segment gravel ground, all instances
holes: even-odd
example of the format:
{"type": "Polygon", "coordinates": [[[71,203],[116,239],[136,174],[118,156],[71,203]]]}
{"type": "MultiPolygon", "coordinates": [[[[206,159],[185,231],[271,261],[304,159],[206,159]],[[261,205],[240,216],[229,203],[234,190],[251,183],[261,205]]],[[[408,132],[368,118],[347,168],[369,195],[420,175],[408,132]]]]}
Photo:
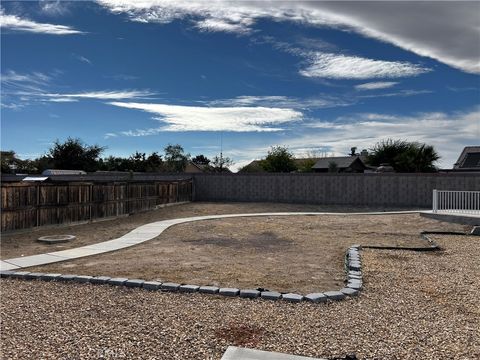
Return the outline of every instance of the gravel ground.
{"type": "Polygon", "coordinates": [[[337,303],[315,305],[226,298],[196,294],[175,294],[89,285],[1,280],[1,330],[2,358],[15,359],[83,359],[87,358],[164,359],[219,359],[228,346],[233,344],[261,349],[321,357],[343,356],[355,352],[360,359],[476,359],[480,357],[480,311],[479,302],[480,276],[479,237],[435,235],[435,239],[445,250],[433,253],[418,253],[406,251],[363,250],[365,289],[360,297],[337,303]]]}
{"type": "Polygon", "coordinates": [[[92,223],[33,229],[7,234],[3,233],[0,245],[0,258],[5,259],[68,249],[117,238],[144,224],[161,220],[183,217],[222,214],[295,211],[342,212],[397,210],[402,209],[378,209],[365,207],[345,206],[335,206],[296,204],[262,203],[208,203],[196,202],[186,204],[171,206],[116,219],[92,223]],[[76,239],[70,243],[52,244],[45,244],[37,242],[38,237],[50,235],[63,235],[65,234],[75,235],[76,239]]]}
{"type": "Polygon", "coordinates": [[[422,247],[427,244],[418,234],[425,229],[460,230],[462,226],[439,222],[415,214],[400,215],[349,216],[304,216],[245,218],[238,218],[202,221],[173,226],[155,239],[124,250],[28,269],[35,272],[68,273],[97,276],[102,275],[165,281],[201,285],[212,285],[221,287],[264,288],[277,291],[307,293],[319,291],[337,290],[344,286],[344,257],[346,249],[353,244],[370,245],[422,247]]]}

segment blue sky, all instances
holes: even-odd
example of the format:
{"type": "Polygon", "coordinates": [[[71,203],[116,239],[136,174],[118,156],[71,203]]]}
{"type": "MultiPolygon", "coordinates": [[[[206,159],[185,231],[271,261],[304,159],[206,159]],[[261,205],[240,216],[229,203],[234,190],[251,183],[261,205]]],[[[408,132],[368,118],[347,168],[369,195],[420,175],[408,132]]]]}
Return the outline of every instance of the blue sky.
{"type": "Polygon", "coordinates": [[[106,155],[128,156],[136,151],[146,152],[161,151],[169,143],[180,143],[191,155],[202,154],[212,157],[219,153],[222,139],[224,154],[234,160],[236,168],[265,155],[271,145],[286,145],[298,156],[309,154],[346,154],[352,146],[368,148],[384,138],[397,138],[434,144],[442,157],[441,166],[449,169],[465,145],[479,145],[480,134],[480,2],[418,2],[353,2],[207,1],[103,1],[95,2],[67,2],[63,1],[1,2],[1,75],[2,83],[1,150],[14,150],[23,158],[37,157],[45,152],[57,138],[78,137],[87,143],[107,146],[106,155]]]}

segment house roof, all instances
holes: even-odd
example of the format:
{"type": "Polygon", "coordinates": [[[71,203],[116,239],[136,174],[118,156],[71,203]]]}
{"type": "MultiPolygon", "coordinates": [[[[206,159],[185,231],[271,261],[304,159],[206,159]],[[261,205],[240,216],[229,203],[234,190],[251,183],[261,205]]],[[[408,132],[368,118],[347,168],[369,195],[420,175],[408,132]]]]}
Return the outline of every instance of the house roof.
{"type": "Polygon", "coordinates": [[[468,146],[464,148],[457,161],[454,165],[454,169],[467,169],[480,170],[480,146],[468,146]]]}
{"type": "Polygon", "coordinates": [[[357,159],[361,161],[361,162],[365,167],[364,160],[361,156],[343,156],[341,157],[328,157],[322,158],[317,161],[313,167],[313,169],[328,169],[331,162],[333,162],[337,164],[338,168],[347,168],[353,164],[357,159]]]}
{"type": "MultiPolygon", "coordinates": [[[[266,172],[260,165],[261,160],[254,160],[248,164],[244,166],[244,171],[257,172],[266,172]]],[[[320,158],[295,158],[294,160],[295,164],[299,167],[302,166],[304,162],[309,161],[313,161],[315,164],[320,158]]]]}

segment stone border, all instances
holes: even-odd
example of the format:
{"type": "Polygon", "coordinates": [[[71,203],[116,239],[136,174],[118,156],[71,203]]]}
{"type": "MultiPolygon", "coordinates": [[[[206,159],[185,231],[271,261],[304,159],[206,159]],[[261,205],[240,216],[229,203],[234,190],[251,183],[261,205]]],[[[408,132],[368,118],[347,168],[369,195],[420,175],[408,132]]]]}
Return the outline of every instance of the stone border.
{"type": "Polygon", "coordinates": [[[169,282],[148,281],[140,279],[114,278],[107,276],[90,276],[67,274],[40,273],[34,272],[4,270],[0,271],[0,277],[17,279],[84,283],[125,287],[132,288],[141,288],[145,290],[154,291],[209,294],[252,299],[277,300],[282,300],[294,303],[306,302],[317,303],[323,303],[329,301],[338,301],[350,297],[358,296],[362,288],[363,283],[360,253],[361,245],[353,245],[347,250],[345,258],[346,278],[346,286],[338,291],[315,292],[304,295],[295,293],[282,293],[275,291],[251,289],[227,288],[221,288],[214,286],[201,286],[189,284],[181,284],[169,282]]]}

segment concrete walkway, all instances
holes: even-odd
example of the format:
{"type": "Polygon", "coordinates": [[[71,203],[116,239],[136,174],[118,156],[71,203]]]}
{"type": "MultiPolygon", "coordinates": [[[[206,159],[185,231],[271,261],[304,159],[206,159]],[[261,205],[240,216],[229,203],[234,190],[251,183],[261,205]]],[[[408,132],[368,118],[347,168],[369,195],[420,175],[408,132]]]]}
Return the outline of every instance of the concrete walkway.
{"type": "Polygon", "coordinates": [[[253,349],[237,347],[233,346],[229,346],[224,354],[220,360],[327,360],[308,357],[287,354],[275,352],[270,352],[253,349]]]}
{"type": "Polygon", "coordinates": [[[392,212],[373,212],[351,213],[313,212],[283,212],[234,214],[201,216],[166,220],[151,223],[143,225],[120,237],[115,239],[85,246],[66,250],[2,260],[0,262],[0,270],[13,270],[75,259],[104,253],[118,250],[136,245],[152,239],[158,236],[165,230],[174,225],[196,221],[241,217],[278,216],[296,216],[300,215],[325,216],[383,215],[407,214],[420,213],[423,211],[396,211],[392,212]]]}

